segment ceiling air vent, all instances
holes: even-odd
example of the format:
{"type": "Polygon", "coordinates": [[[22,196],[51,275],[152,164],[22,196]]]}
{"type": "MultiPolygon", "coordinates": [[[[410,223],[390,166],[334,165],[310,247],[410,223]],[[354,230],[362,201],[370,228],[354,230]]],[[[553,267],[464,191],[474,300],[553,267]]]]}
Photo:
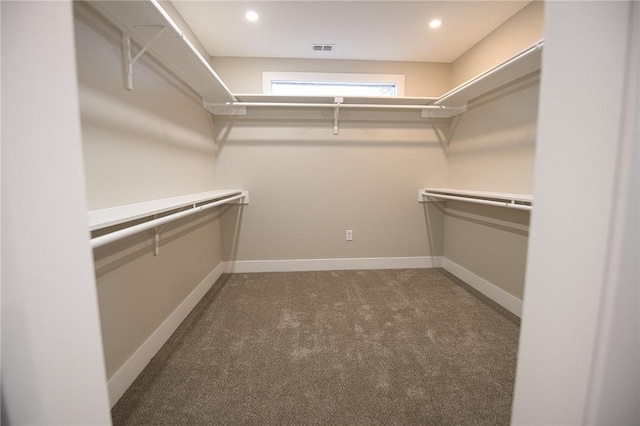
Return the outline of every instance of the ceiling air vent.
{"type": "Polygon", "coordinates": [[[316,52],[330,52],[333,50],[334,46],[335,45],[327,44],[312,44],[312,50],[316,52]]]}

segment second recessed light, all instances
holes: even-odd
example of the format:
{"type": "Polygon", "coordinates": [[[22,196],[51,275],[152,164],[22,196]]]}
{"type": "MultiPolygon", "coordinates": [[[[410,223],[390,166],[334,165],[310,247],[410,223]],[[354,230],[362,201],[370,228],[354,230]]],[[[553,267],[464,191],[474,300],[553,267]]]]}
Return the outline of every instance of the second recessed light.
{"type": "Polygon", "coordinates": [[[442,24],[442,21],[439,19],[435,19],[429,22],[429,27],[433,29],[439,28],[442,24]]]}
{"type": "Polygon", "coordinates": [[[259,20],[259,14],[254,11],[248,11],[245,15],[246,19],[251,22],[255,22],[259,20]]]}

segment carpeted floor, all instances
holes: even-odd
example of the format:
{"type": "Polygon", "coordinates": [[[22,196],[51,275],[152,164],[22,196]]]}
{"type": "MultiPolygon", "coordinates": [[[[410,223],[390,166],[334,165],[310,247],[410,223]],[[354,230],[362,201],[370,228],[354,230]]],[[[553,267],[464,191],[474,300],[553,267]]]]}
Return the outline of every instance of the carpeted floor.
{"type": "Polygon", "coordinates": [[[114,425],[249,424],[263,425],[422,424],[430,425],[465,424],[497,425],[509,423],[516,363],[519,326],[518,318],[480,297],[454,277],[440,269],[265,273],[223,275],[111,411],[114,425]]]}

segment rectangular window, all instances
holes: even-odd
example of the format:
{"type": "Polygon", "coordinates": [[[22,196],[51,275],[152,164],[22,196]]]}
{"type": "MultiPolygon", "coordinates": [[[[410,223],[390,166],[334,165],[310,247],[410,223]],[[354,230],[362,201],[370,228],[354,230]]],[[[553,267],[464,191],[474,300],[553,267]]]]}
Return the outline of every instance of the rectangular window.
{"type": "Polygon", "coordinates": [[[404,75],[355,74],[335,73],[315,73],[263,72],[263,93],[267,94],[289,96],[287,95],[310,96],[354,96],[358,97],[375,96],[404,96],[404,75]]]}

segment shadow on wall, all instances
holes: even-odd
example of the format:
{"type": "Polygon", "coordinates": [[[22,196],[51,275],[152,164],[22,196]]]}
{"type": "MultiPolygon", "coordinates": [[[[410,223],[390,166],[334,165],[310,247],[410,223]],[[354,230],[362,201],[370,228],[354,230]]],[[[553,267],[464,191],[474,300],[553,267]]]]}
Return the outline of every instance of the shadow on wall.
{"type": "Polygon", "coordinates": [[[123,71],[122,38],[120,31],[107,22],[90,7],[80,2],[74,2],[77,64],[83,132],[86,133],[85,127],[90,127],[95,134],[106,135],[113,139],[144,140],[213,153],[214,146],[210,126],[202,125],[204,117],[210,115],[202,109],[200,96],[174,75],[145,53],[134,66],[134,89],[126,91],[123,71]]]}
{"type": "Polygon", "coordinates": [[[480,152],[490,152],[506,149],[522,149],[535,145],[537,122],[537,113],[539,89],[539,72],[535,72],[473,100],[469,103],[467,112],[463,114],[460,123],[455,127],[450,139],[453,143],[453,152],[457,155],[473,156],[480,152]]]}
{"type": "MultiPolygon", "coordinates": [[[[526,211],[493,206],[489,206],[460,202],[452,202],[450,201],[446,203],[446,208],[443,210],[446,216],[453,217],[472,223],[502,231],[528,237],[529,231],[530,212],[526,211]]],[[[436,204],[443,204],[443,202],[439,202],[436,204]]]]}
{"type": "Polygon", "coordinates": [[[333,135],[333,114],[325,111],[309,111],[284,109],[270,110],[256,108],[248,112],[248,116],[218,116],[214,118],[214,137],[218,150],[222,150],[226,143],[249,145],[295,145],[299,144],[329,146],[381,146],[385,145],[414,147],[420,145],[446,148],[451,125],[449,120],[421,118],[419,112],[394,112],[385,114],[378,111],[371,112],[347,111],[339,121],[339,135],[333,135]]]}
{"type": "Polygon", "coordinates": [[[427,238],[430,251],[435,256],[440,256],[443,254],[444,234],[443,217],[444,219],[445,209],[443,204],[438,202],[424,202],[422,206],[424,214],[425,225],[427,233],[427,238]]]}
{"type": "Polygon", "coordinates": [[[448,201],[445,211],[445,235],[444,254],[445,258],[503,290],[518,299],[523,300],[529,230],[530,212],[498,207],[448,201]]]}
{"type": "Polygon", "coordinates": [[[240,239],[240,234],[242,226],[242,222],[244,205],[240,204],[239,205],[229,206],[223,213],[227,218],[228,221],[223,222],[227,225],[221,226],[222,261],[233,261],[237,260],[238,251],[240,239]],[[229,226],[228,223],[232,222],[230,218],[235,217],[234,226],[229,226]]]}
{"type": "MultiPolygon", "coordinates": [[[[96,278],[99,278],[111,272],[152,253],[154,249],[152,231],[148,230],[95,249],[94,256],[96,278]]],[[[220,207],[213,212],[204,212],[197,214],[168,223],[159,229],[161,247],[197,231],[207,225],[220,219],[225,209],[220,207]]],[[[131,226],[145,220],[139,220],[112,227],[97,232],[92,236],[97,236],[131,226]]]]}

